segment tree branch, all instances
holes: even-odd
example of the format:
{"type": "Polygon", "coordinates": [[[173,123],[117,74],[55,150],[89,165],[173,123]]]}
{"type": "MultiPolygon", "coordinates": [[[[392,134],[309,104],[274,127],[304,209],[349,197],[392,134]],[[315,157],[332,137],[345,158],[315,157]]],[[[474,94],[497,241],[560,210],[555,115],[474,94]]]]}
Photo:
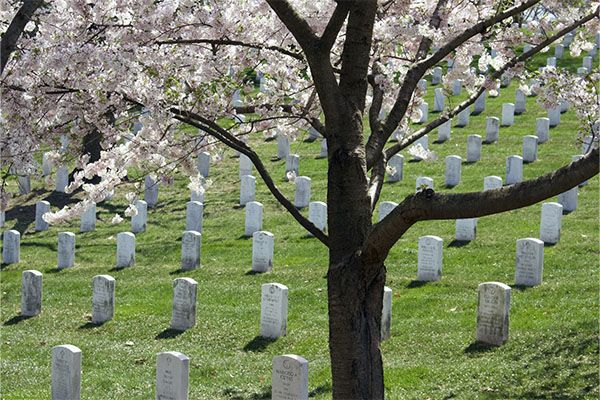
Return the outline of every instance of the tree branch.
{"type": "Polygon", "coordinates": [[[292,7],[287,0],[267,0],[267,2],[271,8],[277,15],[279,18],[292,34],[305,52],[317,43],[318,39],[310,26],[292,7]]]}
{"type": "Polygon", "coordinates": [[[351,6],[353,2],[351,1],[340,1],[337,5],[322,35],[320,39],[320,44],[323,51],[329,52],[333,46],[349,12],[351,6]]]}
{"type": "Polygon", "coordinates": [[[2,35],[0,43],[0,75],[3,73],[11,53],[15,50],[17,41],[19,40],[25,27],[39,7],[43,5],[43,0],[25,0],[11,21],[6,31],[2,35]]]}
{"type": "Polygon", "coordinates": [[[370,260],[384,260],[390,249],[408,228],[418,221],[474,218],[503,212],[529,206],[564,192],[589,179],[598,174],[599,170],[599,149],[594,149],[588,155],[557,170],[537,178],[501,188],[487,191],[455,194],[436,193],[432,190],[424,190],[409,196],[381,221],[375,225],[365,245],[363,253],[370,260]]]}

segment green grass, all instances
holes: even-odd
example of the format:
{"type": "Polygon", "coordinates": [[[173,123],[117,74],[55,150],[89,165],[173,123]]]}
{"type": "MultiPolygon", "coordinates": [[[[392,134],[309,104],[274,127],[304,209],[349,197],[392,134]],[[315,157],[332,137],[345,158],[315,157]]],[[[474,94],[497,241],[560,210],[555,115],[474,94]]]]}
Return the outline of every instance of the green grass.
{"type": "MultiPolygon", "coordinates": [[[[54,206],[69,199],[49,192],[39,180],[33,182],[34,193],[14,199],[5,230],[15,227],[22,232],[21,263],[2,267],[1,327],[1,397],[7,399],[49,399],[51,347],[71,343],[83,351],[82,399],[150,399],[154,393],[156,352],[176,350],[190,356],[190,399],[270,399],[271,361],[274,355],[294,353],[309,359],[309,389],[314,399],[331,398],[326,289],[327,251],[315,238],[306,238],[303,230],[271,196],[263,183],[257,180],[257,200],[264,204],[264,229],[274,232],[276,242],[273,272],[251,276],[251,240],[243,238],[244,210],[235,207],[238,201],[237,161],[229,150],[221,163],[211,165],[213,184],[206,195],[201,268],[190,272],[178,273],[181,241],[189,192],[185,178],[160,188],[160,205],[149,213],[148,231],[137,235],[137,266],[114,271],[116,233],[129,230],[128,221],[116,226],[109,223],[113,214],[125,210],[124,190],[109,202],[98,204],[99,220],[96,232],[78,233],[78,221],[43,232],[33,232],[34,202],[50,196],[54,206]],[[271,343],[258,340],[261,283],[278,282],[289,286],[288,335],[271,343]],[[198,280],[197,325],[176,337],[159,338],[170,324],[173,278],[184,276],[198,280]],[[116,318],[100,327],[89,327],[92,276],[108,273],[116,278],[116,318]],[[21,273],[28,268],[43,272],[44,297],[42,314],[34,318],[18,321],[21,273]],[[56,272],[57,231],[77,232],[76,267],[56,272]]],[[[394,399],[573,399],[598,397],[598,230],[599,182],[597,176],[580,190],[578,210],[563,217],[561,243],[545,249],[544,284],[527,290],[513,289],[509,341],[502,347],[484,351],[474,345],[477,284],[488,280],[514,284],[515,240],[539,235],[540,204],[479,220],[476,241],[462,247],[447,247],[454,237],[454,221],[435,221],[416,224],[396,243],[387,260],[387,285],[393,289],[392,337],[382,344],[387,398],[394,399]],[[416,276],[417,238],[428,233],[444,238],[443,280],[414,288],[410,284],[416,276]]],[[[502,88],[500,98],[488,98],[486,112],[472,117],[468,128],[453,128],[450,142],[430,146],[440,157],[434,162],[405,163],[404,181],[384,186],[381,201],[400,201],[413,191],[417,175],[433,176],[437,191],[454,192],[482,190],[484,175],[504,175],[506,155],[521,154],[522,136],[535,133],[535,118],[547,115],[528,97],[526,114],[515,117],[515,126],[501,129],[499,143],[483,146],[482,161],[462,167],[462,184],[452,189],[443,189],[444,157],[451,154],[466,155],[466,136],[475,133],[485,136],[485,116],[500,116],[502,103],[514,101],[515,80],[510,88],[502,88]]],[[[572,110],[562,115],[562,123],[550,132],[550,142],[539,146],[539,161],[524,166],[524,178],[533,178],[568,163],[582,148],[576,139],[577,121],[572,110]]],[[[320,143],[293,142],[292,151],[301,155],[300,174],[312,177],[312,200],[326,200],[326,160],[317,158],[320,143]]],[[[285,194],[293,198],[293,185],[283,182],[284,161],[269,161],[276,152],[276,142],[265,143],[259,136],[250,139],[285,194]]],[[[568,59],[558,62],[575,69],[581,61],[568,59]]],[[[432,87],[428,89],[428,101],[432,104],[432,87]]]]}

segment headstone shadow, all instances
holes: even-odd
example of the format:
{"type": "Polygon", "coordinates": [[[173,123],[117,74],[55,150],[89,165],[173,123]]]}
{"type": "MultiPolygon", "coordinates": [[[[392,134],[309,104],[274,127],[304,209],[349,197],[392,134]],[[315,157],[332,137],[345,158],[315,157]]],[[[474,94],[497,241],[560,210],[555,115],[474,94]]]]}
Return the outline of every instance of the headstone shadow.
{"type": "Polygon", "coordinates": [[[33,318],[33,316],[17,315],[16,315],[4,322],[3,325],[4,326],[16,325],[22,321],[32,318],[33,318]]]}
{"type": "Polygon", "coordinates": [[[91,329],[98,328],[104,325],[105,322],[100,322],[96,323],[89,321],[79,326],[78,329],[82,330],[87,329],[91,329]]]}
{"type": "Polygon", "coordinates": [[[408,160],[408,163],[417,163],[423,161],[420,159],[413,159],[415,158],[408,160]]]}
{"type": "Polygon", "coordinates": [[[231,388],[227,388],[223,389],[223,394],[227,399],[232,400],[269,400],[272,398],[271,387],[267,387],[265,386],[257,392],[251,393],[246,393],[242,391],[237,387],[231,388]]]}
{"type": "Polygon", "coordinates": [[[499,346],[482,342],[475,341],[465,348],[464,353],[469,354],[475,354],[489,352],[487,351],[493,350],[499,347],[499,346]]]}
{"type": "Polygon", "coordinates": [[[467,245],[471,242],[470,241],[462,240],[454,240],[448,244],[447,247],[462,247],[467,245]]]}
{"type": "Polygon", "coordinates": [[[434,144],[442,144],[446,142],[448,140],[439,140],[439,139],[432,142],[434,144]]]}
{"type": "Polygon", "coordinates": [[[544,247],[553,247],[557,245],[557,243],[548,243],[544,242],[544,247]]]}
{"type": "Polygon", "coordinates": [[[248,236],[243,234],[236,239],[238,240],[247,240],[252,239],[252,236],[248,236]]]}
{"type": "Polygon", "coordinates": [[[265,272],[260,271],[251,270],[247,271],[244,275],[249,276],[258,275],[263,273],[265,272]]]}
{"type": "Polygon", "coordinates": [[[169,272],[169,275],[178,275],[187,272],[191,271],[189,270],[185,270],[181,268],[177,268],[179,269],[169,272]]]}
{"type": "Polygon", "coordinates": [[[268,346],[277,340],[273,338],[268,338],[258,335],[255,337],[244,346],[243,350],[246,352],[263,352],[268,346]]]}
{"type": "Polygon", "coordinates": [[[532,288],[530,286],[522,285],[513,284],[508,286],[512,287],[510,288],[520,291],[525,291],[532,288]]]}
{"type": "Polygon", "coordinates": [[[413,280],[404,287],[408,289],[414,288],[418,288],[426,285],[429,282],[425,281],[413,280]]]}
{"type": "Polygon", "coordinates": [[[166,339],[171,339],[175,338],[185,332],[185,331],[169,328],[167,328],[155,336],[156,341],[157,340],[166,339]]]}

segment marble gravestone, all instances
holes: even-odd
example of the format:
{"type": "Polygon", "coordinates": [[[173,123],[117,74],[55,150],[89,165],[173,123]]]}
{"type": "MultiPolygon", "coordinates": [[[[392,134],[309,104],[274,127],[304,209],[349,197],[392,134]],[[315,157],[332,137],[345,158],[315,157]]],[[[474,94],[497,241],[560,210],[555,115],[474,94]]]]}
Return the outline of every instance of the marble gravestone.
{"type": "Polygon", "coordinates": [[[592,61],[593,61],[591,56],[586,56],[584,57],[583,58],[582,67],[587,69],[588,71],[592,71],[592,61]]]}
{"type": "Polygon", "coordinates": [[[389,182],[397,182],[402,180],[403,176],[404,156],[397,154],[389,158],[388,165],[390,167],[389,182]]]}
{"type": "Polygon", "coordinates": [[[380,203],[379,208],[379,221],[382,221],[388,214],[394,210],[394,208],[398,206],[398,203],[393,202],[389,201],[385,201],[380,203]]]}
{"type": "MultiPolygon", "coordinates": [[[[413,143],[413,147],[414,146],[420,145],[423,149],[428,150],[428,146],[429,142],[428,135],[424,135],[413,143]]],[[[422,160],[422,158],[416,155],[414,155],[413,158],[415,160],[422,160]]]]}
{"type": "Polygon", "coordinates": [[[498,176],[486,176],[484,179],[484,191],[487,190],[502,188],[502,178],[498,176]]]}
{"type": "Polygon", "coordinates": [[[558,195],[558,199],[557,202],[563,206],[563,212],[567,213],[575,211],[577,209],[578,201],[578,186],[576,186],[558,195]]]}
{"type": "Polygon", "coordinates": [[[458,121],[456,125],[458,127],[465,127],[469,124],[470,118],[470,110],[468,107],[458,113],[458,121]]]}
{"type": "Polygon", "coordinates": [[[304,176],[298,176],[295,181],[295,189],[294,206],[299,209],[305,208],[309,206],[311,194],[311,178],[304,176]]]}
{"type": "Polygon", "coordinates": [[[455,239],[458,241],[462,241],[466,242],[475,240],[476,234],[477,218],[470,218],[466,219],[457,219],[455,223],[455,239]]]}
{"type": "Polygon", "coordinates": [[[422,124],[427,122],[428,120],[429,107],[428,103],[424,102],[420,105],[420,109],[421,115],[417,123],[422,124]]]}
{"type": "Polygon", "coordinates": [[[381,341],[388,339],[391,335],[391,330],[392,308],[392,289],[386,286],[385,285],[383,293],[383,302],[381,324],[381,341]]]}
{"type": "Polygon", "coordinates": [[[253,164],[250,158],[244,154],[240,154],[239,163],[239,176],[240,178],[246,175],[252,175],[253,168],[253,164]]]}
{"type": "Polygon", "coordinates": [[[288,180],[288,173],[292,173],[296,176],[300,175],[299,174],[299,155],[295,154],[289,154],[286,159],[285,170],[286,174],[285,179],[288,180]]]}
{"type": "Polygon", "coordinates": [[[502,121],[501,125],[504,126],[512,126],[514,123],[514,119],[515,105],[512,103],[504,103],[502,106],[502,121]]]}
{"type": "Polygon", "coordinates": [[[42,176],[47,176],[51,175],[52,171],[52,163],[50,157],[50,153],[48,152],[44,152],[42,158],[42,176]]]}
{"type": "Polygon", "coordinates": [[[58,257],[57,268],[60,269],[69,268],[74,266],[75,248],[75,234],[71,232],[59,232],[58,237],[57,251],[58,257]]]}
{"type": "Polygon", "coordinates": [[[440,67],[434,67],[432,73],[432,77],[431,81],[432,85],[437,85],[441,83],[442,77],[442,68],[440,67]]]}
{"type": "Polygon", "coordinates": [[[474,115],[478,115],[485,111],[487,91],[485,89],[477,98],[475,101],[473,110],[472,114],[474,115]]]}
{"type": "Polygon", "coordinates": [[[561,204],[552,202],[542,204],[540,228],[540,239],[547,244],[554,244],[558,243],[560,239],[561,223],[562,219],[563,207],[561,204]]]}
{"type": "Polygon", "coordinates": [[[505,181],[507,185],[518,183],[523,180],[523,158],[517,155],[513,155],[506,158],[506,179],[505,181]]]}
{"type": "Polygon", "coordinates": [[[52,400],[80,400],[81,376],[81,369],[82,353],[80,349],[72,345],[68,345],[53,346],[52,353],[51,380],[51,392],[52,400]]]}
{"type": "Polygon", "coordinates": [[[462,157],[455,155],[450,155],[445,158],[445,185],[448,187],[452,187],[456,186],[460,183],[461,179],[461,173],[462,157]]]}
{"type": "Polygon", "coordinates": [[[420,79],[418,82],[417,87],[422,91],[426,91],[427,89],[427,80],[423,79],[420,79]]]}
{"type": "Polygon", "coordinates": [[[548,114],[549,124],[550,127],[555,127],[559,125],[561,119],[560,106],[555,106],[557,107],[552,108],[547,111],[548,114]]]}
{"type": "Polygon", "coordinates": [[[181,259],[181,270],[191,270],[196,269],[200,265],[202,236],[200,232],[191,230],[186,230],[188,231],[183,232],[182,238],[181,259]]]}
{"type": "Polygon", "coordinates": [[[452,83],[452,96],[458,96],[461,94],[463,81],[459,79],[455,79],[452,83]]]}
{"type": "Polygon", "coordinates": [[[445,106],[445,98],[444,89],[442,88],[436,88],[434,92],[434,104],[433,111],[436,112],[442,112],[445,106]]]}
{"type": "Polygon", "coordinates": [[[263,205],[259,202],[253,201],[247,203],[245,209],[245,229],[244,236],[249,237],[253,235],[253,233],[262,230],[263,218],[263,205]]]}
{"type": "Polygon", "coordinates": [[[4,264],[10,264],[19,263],[20,259],[20,233],[16,230],[6,230],[3,235],[3,244],[2,259],[4,264]]]}
{"type": "Polygon", "coordinates": [[[199,174],[205,178],[209,176],[210,165],[211,161],[211,156],[209,152],[201,152],[198,154],[197,165],[197,169],[199,174]]]}
{"type": "Polygon", "coordinates": [[[35,231],[43,231],[48,230],[49,226],[48,222],[43,219],[43,215],[48,212],[50,212],[50,203],[47,201],[40,201],[36,203],[35,214],[35,231]]]}
{"type": "Polygon", "coordinates": [[[499,133],[499,119],[496,117],[486,117],[486,143],[491,143],[496,142],[498,141],[499,133]]]}
{"type": "Polygon", "coordinates": [[[538,138],[538,144],[544,143],[548,141],[549,139],[549,135],[550,121],[547,117],[543,117],[541,118],[536,118],[536,135],[538,138]]]}
{"type": "Polygon", "coordinates": [[[477,342],[499,346],[508,340],[509,330],[509,320],[510,298],[511,289],[507,284],[496,282],[486,282],[479,284],[478,289],[477,322],[476,338],[477,342]]]}
{"type": "Polygon", "coordinates": [[[444,142],[449,140],[450,139],[451,131],[451,119],[449,119],[449,120],[441,124],[438,128],[438,142],[444,142]]]}
{"type": "Polygon", "coordinates": [[[434,189],[434,182],[432,178],[424,176],[420,176],[416,178],[416,190],[417,192],[421,190],[429,188],[430,189],[434,189]]]}
{"type": "Polygon", "coordinates": [[[0,228],[4,227],[5,223],[6,215],[4,210],[0,210],[0,228]]]}
{"type": "Polygon", "coordinates": [[[185,231],[191,231],[202,232],[203,222],[203,204],[199,202],[195,201],[191,201],[186,203],[186,218],[185,231]]]}
{"type": "Polygon", "coordinates": [[[245,206],[248,202],[255,201],[256,181],[256,177],[249,175],[245,175],[241,177],[240,194],[240,206],[245,206]]]}
{"type": "Polygon", "coordinates": [[[188,400],[189,384],[189,358],[185,355],[179,352],[173,351],[162,352],[157,354],[156,373],[156,387],[155,400],[188,400]]]}
{"type": "Polygon", "coordinates": [[[288,299],[288,287],[278,283],[266,283],[261,286],[261,308],[260,331],[260,336],[273,339],[286,335],[287,331],[288,299]]]}
{"type": "Polygon", "coordinates": [[[114,316],[115,302],[115,280],[112,276],[106,275],[95,275],[92,280],[93,293],[92,300],[92,324],[101,324],[113,318],[114,316]]]}
{"type": "Polygon", "coordinates": [[[564,52],[564,48],[563,44],[557,44],[554,49],[554,57],[557,59],[561,59],[563,56],[564,52]]]}
{"type": "Polygon", "coordinates": [[[288,136],[281,132],[280,131],[277,135],[277,158],[281,160],[286,160],[286,159],[290,152],[290,141],[288,137],[288,136]]]}
{"type": "Polygon", "coordinates": [[[87,232],[94,231],[96,227],[96,202],[91,202],[81,216],[80,223],[80,232],[87,232]]]}
{"type": "Polygon", "coordinates": [[[23,316],[30,317],[35,316],[41,313],[42,303],[42,273],[35,270],[27,270],[22,272],[21,303],[21,315],[23,316]]]}
{"type": "Polygon", "coordinates": [[[516,240],[516,261],[515,284],[519,286],[536,286],[542,283],[544,252],[544,242],[535,238],[524,238],[516,240]]]}
{"type": "Polygon", "coordinates": [[[537,153],[538,137],[533,135],[526,135],[523,139],[523,161],[529,163],[533,162],[537,160],[537,153]]]}
{"type": "Polygon", "coordinates": [[[431,235],[419,237],[418,248],[418,270],[417,281],[438,281],[441,279],[442,271],[442,258],[443,240],[439,237],[431,235]]]}
{"type": "Polygon", "coordinates": [[[467,156],[466,161],[470,163],[475,162],[480,160],[481,158],[482,139],[480,135],[472,134],[467,137],[467,156]]]}
{"type": "Polygon", "coordinates": [[[55,191],[61,193],[65,193],[68,185],[69,177],[69,172],[66,166],[62,165],[57,169],[56,176],[55,187],[55,191]]]}
{"type": "Polygon", "coordinates": [[[549,67],[556,67],[556,58],[554,57],[548,57],[547,60],[546,66],[549,67]]]}
{"type": "MultiPolygon", "coordinates": [[[[327,232],[327,207],[326,203],[319,201],[314,201],[309,203],[309,221],[313,223],[315,227],[323,232],[327,232]]],[[[313,236],[309,231],[308,236],[313,236]]]]}
{"type": "Polygon", "coordinates": [[[272,233],[265,231],[258,231],[253,233],[252,254],[252,271],[257,272],[266,272],[271,270],[273,266],[274,240],[274,236],[272,233]]]}
{"type": "Polygon", "coordinates": [[[136,233],[145,232],[147,225],[147,205],[146,201],[142,200],[136,200],[134,204],[137,210],[137,214],[131,217],[131,229],[132,233],[136,233]]]}
{"type": "Polygon", "coordinates": [[[191,328],[195,325],[196,319],[197,282],[191,278],[178,278],[173,281],[173,298],[172,315],[170,327],[172,330],[184,331],[191,328]]]}
{"type": "Polygon", "coordinates": [[[196,190],[192,189],[190,192],[190,201],[197,201],[203,203],[204,203],[205,199],[205,192],[204,188],[199,189],[201,190],[196,190]]]}
{"type": "Polygon", "coordinates": [[[135,262],[135,234],[128,232],[122,232],[117,235],[117,257],[116,268],[123,268],[130,267],[134,266],[135,262]]]}
{"type": "Polygon", "coordinates": [[[289,355],[277,356],[273,358],[271,400],[308,400],[308,361],[302,357],[290,353],[289,355]]]}
{"type": "Polygon", "coordinates": [[[318,157],[319,158],[327,158],[328,156],[327,140],[325,139],[324,138],[321,142],[320,147],[320,153],[318,157]]]}
{"type": "Polygon", "coordinates": [[[145,198],[144,198],[146,202],[148,207],[153,208],[155,207],[158,201],[158,181],[150,176],[146,176],[145,181],[145,198]]]}
{"type": "Polygon", "coordinates": [[[518,114],[518,115],[522,114],[526,112],[526,97],[524,93],[524,92],[519,89],[518,88],[515,92],[515,103],[514,114],[518,114]]]}

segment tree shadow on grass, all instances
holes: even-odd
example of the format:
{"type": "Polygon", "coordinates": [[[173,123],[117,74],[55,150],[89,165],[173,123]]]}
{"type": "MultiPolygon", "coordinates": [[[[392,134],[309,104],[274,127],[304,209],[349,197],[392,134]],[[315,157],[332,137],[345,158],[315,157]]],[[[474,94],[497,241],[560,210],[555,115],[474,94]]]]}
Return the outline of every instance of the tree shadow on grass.
{"type": "Polygon", "coordinates": [[[268,338],[257,335],[249,342],[244,346],[243,350],[246,352],[263,352],[268,346],[277,340],[273,338],[268,338]]]}
{"type": "MultiPolygon", "coordinates": [[[[30,204],[26,205],[18,205],[6,211],[6,222],[13,219],[17,221],[12,229],[16,230],[23,234],[35,220],[35,212],[36,204],[30,204]]],[[[39,189],[29,193],[26,201],[28,201],[43,194],[48,193],[42,200],[48,201],[53,208],[58,208],[62,209],[64,206],[79,202],[79,200],[72,197],[80,191],[78,190],[70,194],[60,193],[53,191],[49,193],[45,190],[39,189]]]]}
{"type": "Polygon", "coordinates": [[[413,280],[404,287],[408,289],[414,288],[418,288],[426,285],[429,282],[425,281],[413,280]]]}
{"type": "Polygon", "coordinates": [[[467,245],[471,242],[469,241],[457,240],[453,240],[453,241],[449,243],[447,247],[462,247],[467,245]]]}
{"type": "Polygon", "coordinates": [[[484,353],[494,349],[498,348],[499,346],[486,343],[477,341],[475,341],[465,348],[464,353],[469,354],[475,354],[484,353]]]}
{"type": "Polygon", "coordinates": [[[32,318],[33,318],[33,316],[17,315],[11,318],[3,323],[3,326],[6,326],[15,325],[21,322],[22,321],[32,318]]]}
{"type": "Polygon", "coordinates": [[[185,332],[186,331],[176,330],[178,329],[167,328],[155,336],[155,340],[167,339],[171,339],[175,338],[185,332]]]}

